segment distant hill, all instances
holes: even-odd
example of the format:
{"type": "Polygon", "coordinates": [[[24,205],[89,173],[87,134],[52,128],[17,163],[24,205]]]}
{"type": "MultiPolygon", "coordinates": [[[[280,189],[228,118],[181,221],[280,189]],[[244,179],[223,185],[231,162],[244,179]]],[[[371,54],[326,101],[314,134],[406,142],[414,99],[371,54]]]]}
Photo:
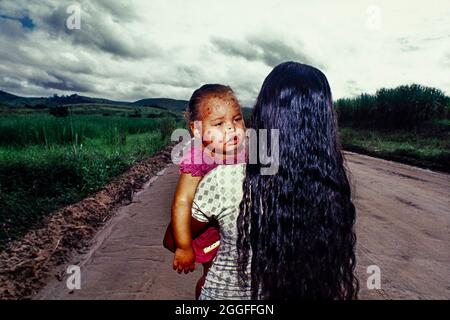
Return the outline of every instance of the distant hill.
{"type": "Polygon", "coordinates": [[[58,104],[64,105],[69,104],[98,104],[127,105],[131,104],[128,102],[111,100],[100,98],[95,98],[77,95],[78,94],[72,94],[74,95],[66,96],[54,96],[49,98],[51,102],[58,104]]]}
{"type": "Polygon", "coordinates": [[[182,112],[186,110],[186,107],[188,103],[188,101],[184,100],[178,100],[167,98],[149,98],[147,99],[142,99],[134,102],[131,104],[138,106],[147,106],[152,107],[156,106],[165,108],[172,111],[178,112],[182,112]]]}
{"type": "Polygon", "coordinates": [[[23,97],[11,94],[7,92],[0,90],[0,102],[9,105],[18,107],[27,105],[32,106],[39,104],[62,105],[72,104],[87,103],[105,104],[124,105],[128,105],[130,102],[115,101],[106,99],[98,98],[93,98],[79,95],[75,94],[68,96],[58,96],[56,95],[48,97],[23,97]]]}
{"type": "Polygon", "coordinates": [[[22,97],[0,90],[0,104],[15,107],[23,107],[30,106],[32,107],[43,104],[48,106],[61,105],[88,104],[97,104],[116,105],[154,107],[164,109],[178,113],[184,111],[188,102],[184,100],[178,100],[167,98],[147,98],[132,102],[117,101],[100,98],[87,97],[76,94],[68,96],[58,96],[56,95],[48,97],[22,97]]]}
{"type": "Polygon", "coordinates": [[[9,93],[4,91],[1,91],[0,89],[0,102],[6,103],[7,102],[15,100],[20,97],[9,93]]]}
{"type": "MultiPolygon", "coordinates": [[[[189,101],[166,98],[147,98],[138,100],[133,102],[117,101],[100,98],[96,98],[78,95],[77,93],[69,96],[58,96],[56,95],[48,97],[22,97],[0,90],[0,105],[16,107],[32,107],[46,105],[46,106],[65,105],[87,104],[110,105],[136,107],[150,107],[168,110],[177,113],[181,113],[186,110],[188,102],[189,101]]],[[[242,109],[246,119],[250,117],[252,109],[244,107],[242,109]]]]}

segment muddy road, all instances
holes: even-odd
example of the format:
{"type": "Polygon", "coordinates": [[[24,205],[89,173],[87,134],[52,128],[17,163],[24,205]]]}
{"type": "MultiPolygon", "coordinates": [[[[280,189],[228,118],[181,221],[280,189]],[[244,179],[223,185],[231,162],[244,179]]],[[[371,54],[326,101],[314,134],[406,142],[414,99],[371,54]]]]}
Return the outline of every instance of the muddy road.
{"type": "MultiPolygon", "coordinates": [[[[357,208],[358,263],[357,268],[361,288],[360,299],[429,299],[450,298],[450,175],[352,153],[346,153],[346,158],[354,191],[354,201],[357,208]],[[367,267],[377,265],[380,271],[381,289],[368,289],[366,284],[369,276],[367,267]]],[[[74,257],[70,263],[81,266],[81,290],[67,290],[65,278],[59,281],[53,277],[39,293],[35,299],[193,299],[195,283],[200,275],[200,264],[194,273],[178,275],[171,269],[172,255],[162,247],[161,240],[170,215],[170,203],[177,179],[177,167],[169,165],[155,180],[135,196],[132,203],[120,209],[117,213],[96,235],[92,245],[86,254],[74,257]]]]}
{"type": "Polygon", "coordinates": [[[354,200],[357,208],[358,268],[361,284],[361,298],[419,299],[450,298],[450,175],[431,171],[397,163],[352,153],[346,153],[347,164],[354,189],[354,200]],[[369,275],[366,267],[370,265],[378,265],[381,272],[381,290],[367,290],[366,280],[369,275]]]}

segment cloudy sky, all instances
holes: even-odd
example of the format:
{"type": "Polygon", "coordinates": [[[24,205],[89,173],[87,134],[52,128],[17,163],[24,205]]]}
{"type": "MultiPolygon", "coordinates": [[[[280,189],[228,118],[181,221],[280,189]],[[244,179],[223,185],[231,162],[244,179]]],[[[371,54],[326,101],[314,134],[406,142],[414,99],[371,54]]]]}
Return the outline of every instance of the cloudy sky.
{"type": "Polygon", "coordinates": [[[54,0],[0,0],[0,89],[25,96],[42,96],[72,93],[130,101],[150,97],[167,97],[188,99],[194,89],[205,83],[223,83],[233,87],[244,105],[251,106],[265,77],[275,65],[288,59],[313,65],[321,69],[328,77],[335,98],[357,95],[364,92],[373,93],[379,88],[414,83],[438,87],[450,95],[450,0],[406,1],[369,1],[361,0],[347,1],[229,0],[225,1],[201,0],[137,0],[133,1],[111,0],[62,1],[54,0]],[[76,3],[80,9],[80,29],[67,28],[67,20],[73,23],[77,17],[67,7],[76,3]]]}

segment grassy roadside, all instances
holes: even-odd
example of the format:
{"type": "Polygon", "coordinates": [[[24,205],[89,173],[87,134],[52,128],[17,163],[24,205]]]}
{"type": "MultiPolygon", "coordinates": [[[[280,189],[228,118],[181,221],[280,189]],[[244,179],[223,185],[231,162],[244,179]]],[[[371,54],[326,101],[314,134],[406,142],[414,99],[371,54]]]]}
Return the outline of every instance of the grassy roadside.
{"type": "Polygon", "coordinates": [[[430,169],[446,172],[450,172],[450,120],[434,120],[424,124],[406,129],[394,130],[384,130],[375,128],[363,127],[354,124],[341,125],[340,130],[340,138],[344,149],[350,151],[360,153],[430,169]]]}
{"type": "Polygon", "coordinates": [[[32,226],[38,224],[49,213],[65,205],[76,202],[97,190],[138,161],[151,156],[163,148],[170,140],[166,133],[179,124],[171,118],[138,118],[91,115],[76,115],[65,118],[56,118],[48,115],[34,114],[25,116],[10,115],[0,118],[0,249],[12,240],[17,239],[32,226]]]}

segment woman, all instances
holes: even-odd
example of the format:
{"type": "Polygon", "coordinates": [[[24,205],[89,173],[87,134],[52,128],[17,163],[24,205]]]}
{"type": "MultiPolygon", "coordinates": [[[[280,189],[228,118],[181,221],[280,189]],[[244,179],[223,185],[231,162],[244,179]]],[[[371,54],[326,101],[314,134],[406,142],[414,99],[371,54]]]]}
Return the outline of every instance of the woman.
{"type": "Polygon", "coordinates": [[[271,159],[278,159],[278,173],[271,175],[261,175],[262,164],[243,164],[220,166],[208,173],[198,187],[193,204],[191,229],[195,236],[214,218],[220,226],[221,244],[201,292],[200,299],[352,299],[357,297],[358,283],[354,275],[355,263],[355,234],[353,228],[355,220],[355,209],[352,203],[350,186],[345,171],[340,147],[337,138],[337,124],[329,84],[322,72],[310,66],[293,62],[287,62],[276,66],[264,81],[253,112],[252,125],[254,129],[278,129],[280,138],[278,142],[279,156],[271,159]]]}
{"type": "Polygon", "coordinates": [[[351,191],[343,163],[343,158],[337,136],[337,122],[332,103],[331,91],[325,75],[317,69],[303,64],[287,62],[276,67],[265,80],[253,111],[252,125],[254,129],[279,129],[279,169],[276,175],[260,175],[261,163],[247,165],[243,189],[243,197],[237,222],[238,232],[238,262],[241,279],[247,286],[247,267],[251,264],[251,290],[253,299],[357,299],[358,282],[354,274],[356,237],[354,232],[355,208],[351,199],[351,191]]]}

